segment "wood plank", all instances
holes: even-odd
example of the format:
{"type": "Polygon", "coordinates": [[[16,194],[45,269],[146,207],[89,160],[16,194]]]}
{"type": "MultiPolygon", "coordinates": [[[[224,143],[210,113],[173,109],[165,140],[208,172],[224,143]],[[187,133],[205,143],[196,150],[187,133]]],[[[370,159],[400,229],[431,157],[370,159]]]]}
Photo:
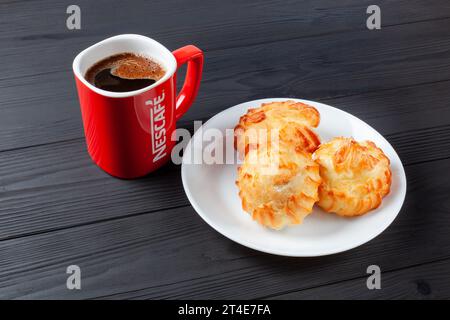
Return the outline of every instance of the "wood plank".
{"type": "MultiPolygon", "coordinates": [[[[217,49],[269,42],[366,28],[366,8],[373,3],[368,0],[342,0],[338,2],[331,0],[298,1],[290,0],[229,1],[211,0],[206,2],[201,0],[192,0],[180,2],[176,0],[157,0],[153,1],[135,0],[132,6],[119,0],[99,0],[94,3],[88,0],[78,0],[77,5],[81,8],[82,18],[81,30],[74,31],[66,29],[66,8],[74,2],[68,1],[40,0],[38,5],[23,1],[3,1],[0,5],[0,20],[4,27],[0,29],[0,39],[4,45],[0,50],[47,47],[49,52],[65,50],[75,44],[81,49],[89,43],[111,35],[123,33],[134,33],[147,34],[162,41],[173,48],[189,43],[195,43],[209,51],[217,49]]],[[[376,3],[382,8],[382,25],[389,26],[450,17],[450,4],[444,0],[435,0],[425,3],[420,0],[398,0],[394,2],[387,0],[380,0],[376,3]]]]}
{"type": "Polygon", "coordinates": [[[337,299],[341,300],[370,299],[381,299],[385,300],[404,299],[437,299],[446,300],[450,299],[450,279],[449,275],[450,265],[450,260],[446,260],[429,263],[390,272],[382,273],[380,290],[368,290],[366,286],[367,277],[355,279],[305,290],[288,293],[270,298],[272,299],[287,300],[310,299],[337,299]]]}
{"type": "MultiPolygon", "coordinates": [[[[71,141],[27,148],[0,153],[0,240],[32,233],[47,231],[107,219],[185,205],[189,204],[182,187],[178,165],[169,165],[143,179],[129,181],[115,179],[103,172],[92,163],[85,149],[84,139],[77,139],[71,141]]],[[[394,146],[405,165],[446,158],[450,157],[450,105],[448,105],[448,82],[414,88],[407,88],[325,101],[358,115],[381,131],[394,146]]],[[[185,126],[192,130],[192,123],[184,122],[185,126]]]]}
{"type": "Polygon", "coordinates": [[[195,0],[181,3],[175,0],[137,1],[133,6],[117,1],[100,0],[95,3],[82,0],[83,29],[76,33],[65,29],[65,8],[71,2],[44,0],[39,2],[11,1],[0,3],[0,54],[4,68],[0,78],[0,175],[0,298],[239,298],[290,297],[304,294],[325,295],[323,289],[333,294],[341,283],[345,295],[366,296],[357,278],[364,279],[367,265],[377,263],[387,275],[384,297],[448,297],[448,282],[444,278],[450,259],[448,175],[450,160],[449,50],[450,2],[439,0],[425,3],[419,0],[379,1],[383,11],[383,30],[369,32],[365,27],[365,9],[371,1],[347,0],[289,1],[267,0],[251,3],[195,0]],[[209,117],[219,111],[242,101],[270,96],[302,97],[324,101],[355,114],[374,126],[390,140],[407,166],[408,194],[404,208],[395,223],[378,238],[357,249],[334,256],[309,259],[293,259],[264,255],[231,242],[207,226],[189,206],[181,186],[178,167],[170,165],[143,179],[128,181],[113,179],[92,165],[85,150],[70,64],[74,54],[91,43],[122,31],[149,34],[173,48],[192,41],[206,50],[207,62],[203,86],[198,101],[180,125],[191,127],[190,120],[209,117]],[[67,291],[65,269],[71,263],[82,267],[83,291],[67,291]],[[398,279],[415,282],[416,287],[398,283],[398,279]]]}
{"type": "Polygon", "coordinates": [[[388,90],[356,96],[327,99],[321,101],[351,113],[365,121],[385,136],[394,147],[406,165],[423,161],[430,161],[449,157],[444,149],[449,149],[450,110],[448,100],[445,96],[450,88],[450,81],[426,85],[408,87],[400,90],[388,90]]]}
{"type": "Polygon", "coordinates": [[[367,265],[377,264],[386,272],[414,265],[450,258],[450,216],[449,179],[441,173],[446,171],[450,165],[450,159],[406,167],[410,192],[401,213],[390,227],[381,235],[363,246],[347,252],[330,256],[304,259],[279,257],[259,253],[239,245],[225,238],[206,225],[195,213],[191,206],[93,224],[0,242],[0,298],[93,298],[97,297],[120,298],[226,298],[242,299],[263,297],[311,288],[357,277],[365,277],[367,265]],[[66,275],[64,270],[70,264],[78,264],[82,270],[82,291],[70,291],[65,288],[66,275]]]}
{"type": "MultiPolygon", "coordinates": [[[[450,26],[450,19],[445,19],[385,28],[379,31],[360,30],[343,34],[334,34],[254,45],[242,48],[232,48],[207,52],[204,78],[198,99],[184,119],[189,120],[209,117],[217,112],[235,104],[253,99],[274,96],[300,97],[319,100],[332,97],[352,95],[366,92],[446,80],[450,79],[450,65],[449,61],[450,41],[446,31],[450,26]]],[[[60,43],[62,50],[51,50],[39,44],[18,56],[16,47],[7,50],[16,50],[5,54],[4,66],[15,70],[6,70],[4,74],[17,73],[17,77],[0,80],[0,94],[2,98],[0,124],[0,150],[4,150],[82,137],[82,129],[76,92],[70,69],[72,56],[81,48],[60,43]],[[52,64],[65,67],[56,67],[56,71],[47,69],[52,64]],[[43,59],[32,59],[36,54],[43,59]]]]}
{"type": "MultiPolygon", "coordinates": [[[[82,14],[82,29],[76,31],[66,30],[66,8],[73,2],[45,0],[40,2],[38,11],[35,6],[23,1],[1,4],[0,20],[5,28],[0,29],[0,38],[3,44],[0,50],[3,60],[3,70],[0,79],[8,79],[70,70],[73,57],[84,48],[106,37],[116,34],[133,32],[151,35],[173,49],[192,42],[209,52],[218,49],[230,48],[305,37],[311,37],[354,30],[367,30],[365,26],[366,8],[372,3],[368,0],[344,0],[337,3],[331,0],[325,0],[300,2],[293,0],[286,1],[270,0],[243,3],[239,1],[232,3],[215,0],[206,2],[199,0],[186,1],[181,4],[175,0],[146,1],[140,0],[130,5],[118,0],[78,1],[82,14]],[[147,12],[152,18],[136,18],[147,12]],[[174,16],[178,17],[176,23],[172,20],[174,16]],[[45,11],[45,19],[41,18],[45,11]]],[[[383,27],[422,21],[450,18],[450,4],[444,0],[434,0],[434,6],[419,0],[400,0],[393,3],[387,0],[379,0],[378,5],[387,9],[383,13],[383,27]]]]}
{"type": "Polygon", "coordinates": [[[169,164],[151,175],[138,180],[122,180],[111,177],[93,164],[86,151],[84,141],[80,140],[19,150],[15,152],[3,152],[0,156],[0,183],[1,187],[0,202],[1,239],[12,237],[19,234],[27,234],[55,228],[71,226],[114,217],[179,206],[188,204],[181,184],[179,169],[175,169],[175,165],[169,164]]]}
{"type": "Polygon", "coordinates": [[[348,112],[368,123],[383,135],[390,135],[404,131],[410,131],[442,126],[447,125],[450,118],[449,109],[449,100],[446,95],[450,88],[450,80],[441,82],[414,86],[397,89],[390,89],[357,95],[332,98],[320,99],[320,102],[331,105],[348,112]]]}

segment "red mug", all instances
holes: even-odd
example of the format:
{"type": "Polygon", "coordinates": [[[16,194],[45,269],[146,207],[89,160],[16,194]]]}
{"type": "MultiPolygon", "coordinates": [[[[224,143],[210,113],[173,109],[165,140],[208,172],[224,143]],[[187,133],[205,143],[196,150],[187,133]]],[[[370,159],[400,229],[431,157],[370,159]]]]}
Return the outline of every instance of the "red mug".
{"type": "Polygon", "coordinates": [[[126,34],[109,38],[90,47],[78,54],[73,63],[73,67],[80,104],[87,147],[89,153],[94,162],[105,171],[113,176],[121,178],[134,178],[146,175],[160,167],[170,159],[172,149],[176,142],[171,139],[172,134],[176,128],[176,122],[188,109],[195,99],[200,83],[204,59],[202,51],[193,45],[186,46],[172,52],[153,39],[143,36],[131,34],[126,34]],[[166,72],[162,78],[152,85],[139,90],[127,92],[111,92],[100,89],[89,83],[84,76],[89,67],[99,61],[112,55],[125,52],[130,52],[151,57],[163,66],[166,72]],[[185,81],[180,92],[176,96],[176,70],[186,62],[187,66],[185,81]]]}

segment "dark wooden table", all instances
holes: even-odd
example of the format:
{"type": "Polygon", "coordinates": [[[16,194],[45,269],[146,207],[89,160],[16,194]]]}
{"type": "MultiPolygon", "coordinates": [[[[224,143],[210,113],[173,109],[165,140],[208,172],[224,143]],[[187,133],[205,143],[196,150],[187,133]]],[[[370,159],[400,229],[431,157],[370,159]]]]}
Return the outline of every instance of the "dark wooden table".
{"type": "Polygon", "coordinates": [[[0,9],[0,298],[112,298],[163,299],[184,298],[274,298],[278,299],[331,298],[450,298],[450,2],[446,0],[380,0],[375,3],[382,9],[382,29],[368,31],[366,9],[374,1],[346,0],[183,1],[179,0],[145,1],[75,1],[81,7],[81,30],[68,30],[66,9],[73,1],[25,1],[1,0],[0,9]],[[139,33],[156,39],[172,50],[191,42],[204,49],[206,57],[204,75],[198,99],[180,123],[179,127],[192,128],[192,120],[206,120],[218,112],[241,102],[264,97],[296,97],[321,101],[352,113],[372,125],[392,143],[404,163],[408,181],[408,193],[402,210],[393,224],[377,238],[358,248],[344,253],[318,258],[288,258],[263,254],[234,243],[216,232],[199,217],[189,203],[182,187],[179,166],[171,164],[142,179],[128,181],[112,178],[94,165],[87,154],[71,65],[75,55],[84,48],[107,37],[123,33],[139,33]],[[82,274],[82,290],[68,290],[66,268],[74,264],[80,266],[82,274]],[[368,290],[366,268],[373,264],[380,265],[382,290],[368,290]]]}

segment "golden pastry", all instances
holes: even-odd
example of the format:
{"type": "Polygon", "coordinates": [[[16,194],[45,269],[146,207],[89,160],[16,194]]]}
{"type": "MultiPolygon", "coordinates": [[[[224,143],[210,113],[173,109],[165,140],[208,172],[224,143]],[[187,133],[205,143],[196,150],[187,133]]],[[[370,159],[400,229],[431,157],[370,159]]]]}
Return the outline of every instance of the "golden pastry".
{"type": "Polygon", "coordinates": [[[235,147],[242,156],[246,154],[250,148],[256,148],[261,144],[265,144],[268,137],[270,141],[271,130],[276,129],[281,130],[283,127],[293,133],[291,140],[298,147],[312,153],[316,150],[320,143],[318,136],[311,129],[311,127],[318,127],[320,120],[320,113],[313,107],[303,103],[288,100],[280,102],[264,103],[258,108],[249,109],[247,113],[241,117],[238,124],[235,128],[235,147]],[[286,127],[287,123],[290,126],[286,127]]]}
{"type": "Polygon", "coordinates": [[[358,142],[350,138],[339,137],[321,145],[313,155],[313,159],[320,165],[320,174],[323,182],[319,188],[319,200],[318,205],[326,211],[333,212],[343,216],[358,216],[378,207],[381,203],[383,197],[389,193],[391,184],[391,177],[390,162],[381,149],[376,146],[372,141],[366,141],[358,142]]]}
{"type": "Polygon", "coordinates": [[[242,165],[238,170],[238,178],[236,182],[238,187],[243,209],[251,215],[253,219],[265,226],[276,229],[280,229],[287,225],[300,224],[303,220],[312,210],[314,204],[318,199],[318,188],[321,182],[318,164],[312,160],[311,154],[291,144],[290,138],[281,137],[276,147],[271,141],[265,146],[251,149],[247,152],[242,165]]]}

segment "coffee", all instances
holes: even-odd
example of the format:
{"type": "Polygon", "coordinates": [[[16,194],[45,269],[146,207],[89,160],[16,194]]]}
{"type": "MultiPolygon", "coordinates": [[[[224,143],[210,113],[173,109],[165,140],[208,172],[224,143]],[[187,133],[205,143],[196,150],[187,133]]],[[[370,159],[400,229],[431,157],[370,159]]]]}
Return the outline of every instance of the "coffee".
{"type": "Polygon", "coordinates": [[[118,92],[125,92],[138,90],[153,84],[164,76],[165,72],[164,68],[158,63],[151,58],[131,53],[120,53],[101,60],[88,69],[85,75],[86,80],[96,87],[107,91],[118,92]]]}

